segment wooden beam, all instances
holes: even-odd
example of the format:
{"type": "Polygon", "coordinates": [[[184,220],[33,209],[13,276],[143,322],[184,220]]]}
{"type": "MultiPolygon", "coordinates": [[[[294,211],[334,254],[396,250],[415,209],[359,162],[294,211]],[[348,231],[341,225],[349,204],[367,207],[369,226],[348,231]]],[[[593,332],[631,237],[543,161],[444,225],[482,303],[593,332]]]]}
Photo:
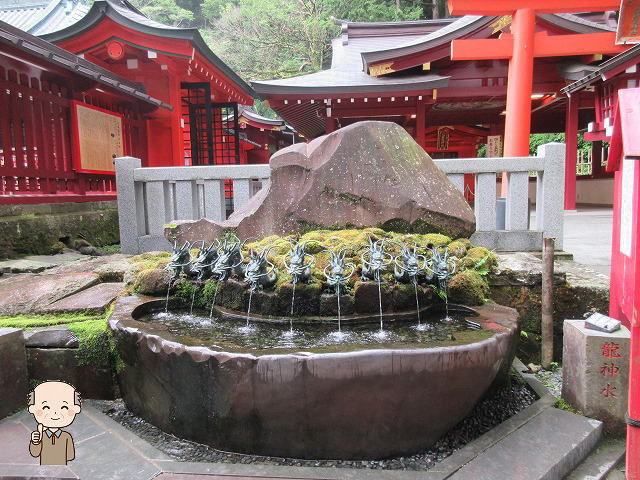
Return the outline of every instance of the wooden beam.
{"type": "Polygon", "coordinates": [[[463,60],[511,59],[513,48],[513,38],[511,34],[503,34],[497,39],[456,39],[451,44],[451,60],[457,61],[463,60]]]}
{"type": "Polygon", "coordinates": [[[617,54],[629,48],[627,45],[615,45],[616,32],[608,32],[584,34],[576,34],[553,36],[547,35],[546,32],[540,32],[535,35],[534,46],[534,57],[570,56],[594,54],[617,54]]]}
{"type": "MultiPolygon", "coordinates": [[[[551,36],[544,32],[537,32],[534,39],[534,57],[574,56],[596,54],[618,54],[630,47],[615,44],[615,32],[608,32],[584,34],[555,35],[551,36]]],[[[455,61],[466,60],[510,59],[513,49],[513,35],[503,33],[499,39],[456,39],[451,44],[451,59],[455,61]]]]}
{"type": "MultiPolygon", "coordinates": [[[[509,15],[517,10],[527,5],[521,0],[494,0],[491,2],[480,2],[477,0],[448,0],[448,5],[450,14],[455,16],[460,15],[509,15]]],[[[559,12],[568,13],[574,13],[596,11],[619,10],[620,6],[620,2],[611,0],[564,0],[560,1],[554,0],[537,0],[531,3],[531,7],[538,13],[555,13],[559,12]]]]}

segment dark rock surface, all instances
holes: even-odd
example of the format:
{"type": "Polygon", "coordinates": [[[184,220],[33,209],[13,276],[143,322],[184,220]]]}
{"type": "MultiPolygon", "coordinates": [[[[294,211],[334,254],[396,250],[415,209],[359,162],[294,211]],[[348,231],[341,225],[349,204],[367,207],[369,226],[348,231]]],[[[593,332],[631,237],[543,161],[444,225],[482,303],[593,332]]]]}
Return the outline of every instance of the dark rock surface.
{"type": "Polygon", "coordinates": [[[20,329],[12,328],[0,328],[0,419],[25,405],[28,392],[28,382],[27,363],[24,340],[20,329]]]}
{"type": "Polygon", "coordinates": [[[271,159],[271,176],[269,188],[262,190],[225,222],[218,223],[203,219],[198,221],[179,222],[165,232],[169,240],[187,241],[204,240],[211,242],[226,228],[234,228],[241,238],[262,237],[274,234],[289,234],[322,227],[369,226],[381,226],[398,231],[435,232],[457,237],[470,235],[475,229],[475,216],[463,196],[431,159],[403,128],[393,122],[365,121],[348,126],[308,143],[299,143],[278,151],[271,159]]]}
{"type": "Polygon", "coordinates": [[[113,372],[111,365],[80,365],[76,357],[76,349],[64,348],[28,348],[27,354],[29,378],[39,381],[52,380],[64,380],[77,388],[83,398],[112,399],[116,397],[116,391],[113,372]]]}
{"type": "MultiPolygon", "coordinates": [[[[333,294],[323,294],[320,296],[319,311],[319,315],[324,316],[337,316],[338,313],[337,296],[333,294]]],[[[340,295],[340,309],[341,315],[351,315],[355,313],[354,302],[354,296],[350,295],[340,295]]]]}
{"type": "Polygon", "coordinates": [[[28,331],[24,331],[24,337],[26,346],[30,348],[32,347],[55,348],[77,348],[79,344],[77,336],[68,327],[65,326],[61,327],[54,327],[38,328],[28,331]]]}

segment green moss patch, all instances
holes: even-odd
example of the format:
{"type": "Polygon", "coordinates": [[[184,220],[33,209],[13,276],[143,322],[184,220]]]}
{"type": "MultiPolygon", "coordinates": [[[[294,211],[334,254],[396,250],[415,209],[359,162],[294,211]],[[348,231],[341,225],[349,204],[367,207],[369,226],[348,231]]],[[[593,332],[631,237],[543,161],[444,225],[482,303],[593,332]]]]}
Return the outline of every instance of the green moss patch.
{"type": "Polygon", "coordinates": [[[79,322],[92,321],[102,318],[103,315],[80,313],[73,313],[71,314],[46,314],[42,315],[36,314],[31,314],[11,316],[0,316],[0,328],[15,328],[30,329],[40,327],[71,324],[79,322]]]}

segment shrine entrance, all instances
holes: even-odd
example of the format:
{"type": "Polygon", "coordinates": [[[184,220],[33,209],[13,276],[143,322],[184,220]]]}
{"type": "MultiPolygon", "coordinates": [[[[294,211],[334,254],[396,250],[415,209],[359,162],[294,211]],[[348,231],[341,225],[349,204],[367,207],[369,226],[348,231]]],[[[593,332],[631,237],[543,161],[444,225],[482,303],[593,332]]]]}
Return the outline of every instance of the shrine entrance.
{"type": "Polygon", "coordinates": [[[231,102],[215,103],[211,101],[211,91],[209,82],[181,82],[181,98],[185,165],[217,165],[240,164],[240,152],[237,103],[231,102]]]}

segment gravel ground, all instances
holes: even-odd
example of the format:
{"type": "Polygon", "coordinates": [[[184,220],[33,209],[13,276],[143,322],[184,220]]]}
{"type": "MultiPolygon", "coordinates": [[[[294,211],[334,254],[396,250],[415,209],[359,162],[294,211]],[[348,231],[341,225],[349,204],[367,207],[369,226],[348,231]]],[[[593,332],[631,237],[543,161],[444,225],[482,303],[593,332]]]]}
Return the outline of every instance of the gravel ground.
{"type": "Polygon", "coordinates": [[[217,450],[209,446],[181,439],[164,432],[127,410],[122,400],[108,401],[95,401],[96,406],[109,416],[174,459],[182,461],[280,465],[404,470],[427,470],[472,440],[483,434],[535,401],[537,397],[527,387],[514,380],[511,385],[496,391],[494,395],[480,402],[468,416],[430,448],[416,455],[379,460],[357,461],[335,460],[306,460],[272,457],[264,457],[231,453],[217,450]]]}
{"type": "Polygon", "coordinates": [[[551,394],[557,397],[561,397],[562,383],[562,368],[560,367],[552,371],[550,370],[541,370],[535,374],[538,379],[548,388],[551,394]]]}

